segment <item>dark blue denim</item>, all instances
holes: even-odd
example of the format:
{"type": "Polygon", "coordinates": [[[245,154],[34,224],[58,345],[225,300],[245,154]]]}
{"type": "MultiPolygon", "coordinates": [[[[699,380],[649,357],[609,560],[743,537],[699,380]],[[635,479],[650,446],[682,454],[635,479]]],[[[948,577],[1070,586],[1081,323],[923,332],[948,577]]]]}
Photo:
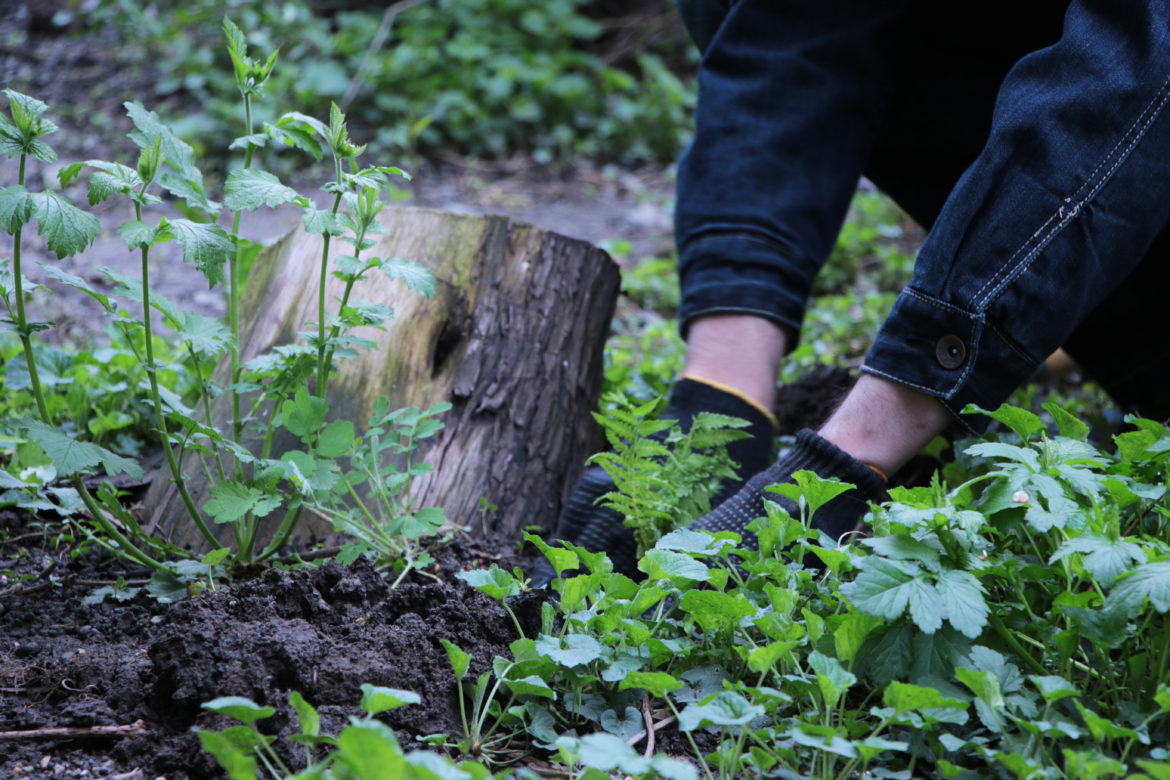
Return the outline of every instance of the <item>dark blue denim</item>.
{"type": "MultiPolygon", "coordinates": [[[[1170,272],[1170,234],[1159,236],[1170,217],[1170,119],[1164,110],[1170,97],[1170,3],[1117,0],[967,4],[874,0],[680,0],[684,18],[703,51],[695,141],[679,163],[676,227],[682,289],[681,325],[705,314],[739,312],[768,317],[797,335],[813,279],[829,254],[858,178],[864,171],[930,230],[910,284],[898,299],[862,369],[938,397],[957,417],[969,402],[993,409],[1034,372],[1049,352],[1066,343],[1090,370],[1125,374],[1115,385],[1139,403],[1151,382],[1138,365],[1170,366],[1166,318],[1125,301],[1165,292],[1170,272]]],[[[978,430],[984,418],[961,416],[961,421],[978,430]]],[[[1164,380],[1155,394],[1170,394],[1164,380]]]]}

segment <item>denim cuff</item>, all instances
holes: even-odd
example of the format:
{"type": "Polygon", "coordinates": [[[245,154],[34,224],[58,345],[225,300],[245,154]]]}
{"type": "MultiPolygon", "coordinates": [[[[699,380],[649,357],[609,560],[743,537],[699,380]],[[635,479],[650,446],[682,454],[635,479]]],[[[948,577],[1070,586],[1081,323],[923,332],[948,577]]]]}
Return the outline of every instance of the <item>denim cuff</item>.
{"type": "Polygon", "coordinates": [[[997,409],[1017,387],[1035,373],[1039,363],[1011,341],[982,313],[970,312],[907,287],[900,295],[861,368],[864,372],[891,380],[939,399],[961,425],[977,435],[985,431],[991,421],[985,415],[961,413],[968,404],[976,404],[985,409],[997,409]]]}
{"type": "Polygon", "coordinates": [[[679,268],[681,299],[678,319],[684,339],[691,322],[698,317],[711,314],[750,314],[771,320],[787,330],[789,351],[797,345],[807,300],[818,265],[795,256],[781,244],[763,235],[744,232],[719,232],[706,234],[683,245],[679,251],[679,268]]]}

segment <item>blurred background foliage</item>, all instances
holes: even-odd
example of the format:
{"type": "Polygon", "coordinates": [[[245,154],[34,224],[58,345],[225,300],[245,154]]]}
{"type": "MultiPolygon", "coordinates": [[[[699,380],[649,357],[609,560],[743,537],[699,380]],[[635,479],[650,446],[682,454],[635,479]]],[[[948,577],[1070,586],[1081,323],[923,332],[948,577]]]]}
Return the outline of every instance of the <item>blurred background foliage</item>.
{"type": "Polygon", "coordinates": [[[330,101],[338,102],[377,151],[403,157],[451,154],[493,158],[524,153],[540,163],[581,156],[627,164],[672,162],[688,140],[694,103],[694,55],[671,0],[401,0],[395,3],[287,0],[283,2],[100,0],[79,13],[82,25],[115,28],[128,64],[156,69],[154,104],[176,95],[174,120],[189,137],[236,131],[238,108],[222,42],[221,19],[227,14],[247,33],[249,44],[264,52],[280,47],[280,62],[257,107],[259,120],[292,106],[311,115],[326,115],[330,101]]]}

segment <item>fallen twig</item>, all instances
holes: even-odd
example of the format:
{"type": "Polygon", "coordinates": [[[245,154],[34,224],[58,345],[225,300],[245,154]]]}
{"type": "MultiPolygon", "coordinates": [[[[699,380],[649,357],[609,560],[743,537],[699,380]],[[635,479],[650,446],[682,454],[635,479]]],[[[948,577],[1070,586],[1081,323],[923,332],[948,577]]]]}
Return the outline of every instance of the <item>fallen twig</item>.
{"type": "Polygon", "coordinates": [[[675,715],[671,715],[653,723],[647,719],[646,721],[649,725],[647,729],[639,732],[628,739],[627,744],[633,746],[649,735],[660,729],[670,725],[676,721],[675,715]]]}
{"type": "Polygon", "coordinates": [[[655,729],[653,723],[653,718],[650,707],[650,702],[648,694],[644,693],[642,701],[642,712],[647,734],[647,743],[644,754],[646,758],[652,757],[654,753],[655,743],[655,729]]]}
{"type": "Polygon", "coordinates": [[[149,731],[141,719],[131,724],[84,727],[55,727],[43,728],[20,731],[0,731],[0,740],[31,739],[58,739],[99,737],[104,738],[119,738],[127,736],[144,734],[149,731]]]}

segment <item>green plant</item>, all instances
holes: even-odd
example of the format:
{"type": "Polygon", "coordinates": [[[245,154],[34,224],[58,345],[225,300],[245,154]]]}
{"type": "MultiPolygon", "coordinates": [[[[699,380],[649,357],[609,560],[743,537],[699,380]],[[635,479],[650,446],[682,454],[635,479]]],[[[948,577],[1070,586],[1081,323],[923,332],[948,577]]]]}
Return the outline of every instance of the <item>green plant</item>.
{"type": "Polygon", "coordinates": [[[234,106],[222,98],[231,86],[215,71],[209,50],[198,43],[211,35],[225,11],[239,19],[252,44],[270,51],[280,45],[285,60],[297,68],[276,76],[268,88],[280,103],[293,103],[321,113],[334,101],[373,131],[375,146],[399,154],[454,150],[475,155],[499,156],[525,151],[544,163],[578,154],[630,162],[671,162],[688,140],[695,87],[666,68],[660,55],[672,55],[668,44],[645,48],[622,70],[588,49],[604,30],[589,14],[585,0],[561,0],[535,5],[524,0],[451,0],[398,4],[384,11],[360,9],[325,15],[303,0],[271,5],[200,0],[180,4],[103,0],[88,16],[95,23],[116,25],[125,41],[145,48],[161,73],[155,89],[162,96],[184,91],[203,112],[185,117],[183,130],[210,134],[234,121],[234,106]]]}
{"type": "Polygon", "coordinates": [[[740,428],[748,426],[742,419],[710,413],[701,413],[695,416],[687,432],[683,433],[675,420],[656,419],[665,402],[662,398],[636,404],[621,393],[610,393],[603,398],[604,413],[593,413],[612,450],[594,455],[588,462],[600,465],[613,480],[616,490],[601,497],[604,504],[620,514],[627,526],[633,529],[641,552],[650,549],[661,536],[698,518],[710,510],[710,498],[721,481],[736,478],[734,466],[726,451],[726,444],[747,436],[740,428]]]}
{"type": "MultiPolygon", "coordinates": [[[[99,293],[84,280],[49,266],[47,272],[53,281],[74,287],[100,303],[136,360],[142,377],[134,389],[145,399],[171,475],[188,516],[215,551],[223,548],[210,524],[227,524],[232,528],[231,563],[244,565],[272,558],[292,534],[307,499],[340,483],[351,488],[366,477],[343,477],[335,459],[352,452],[356,436],[352,422],[327,419],[326,389],[336,362],[371,344],[352,335],[353,327],[378,326],[393,313],[385,307],[351,297],[356,285],[369,273],[381,272],[428,296],[435,282],[427,270],[405,259],[368,256],[383,205],[379,194],[399,168],[356,165],[363,148],[350,141],[344,116],[334,104],[327,124],[294,111],[256,132],[251,104],[273,72],[277,52],[260,61],[249,57],[243,33],[227,19],[224,23],[236,86],[241,97],[245,134],[230,146],[243,151],[243,166],[228,173],[222,206],[208,198],[193,150],[139,102],[126,105],[136,129],[130,136],[142,149],[136,168],[96,159],[63,167],[58,178],[66,185],[88,168],[90,205],[120,195],[132,206],[133,217],[118,233],[141,260],[141,278],[135,280],[105,269],[114,293],[99,293]],[[281,346],[242,365],[239,358],[239,308],[244,266],[255,248],[239,236],[243,212],[285,203],[301,205],[305,230],[323,235],[318,294],[318,319],[301,335],[305,343],[281,346]],[[151,249],[172,240],[212,285],[226,284],[228,325],[181,309],[152,291],[149,278],[151,249]],[[330,153],[334,178],[322,187],[333,199],[327,210],[253,165],[256,150],[269,145],[295,146],[317,158],[330,153]],[[174,332],[194,381],[197,410],[163,385],[152,311],[174,332]],[[190,218],[165,217],[148,224],[145,210],[161,199],[151,191],[156,187],[184,201],[190,218]],[[199,508],[188,491],[182,464],[194,460],[211,481],[210,498],[199,508]],[[230,420],[224,431],[214,425],[211,402],[221,391],[230,397],[230,420]],[[225,349],[229,354],[228,385],[220,389],[209,378],[212,365],[225,349]],[[346,283],[334,314],[327,309],[325,283],[331,273],[346,283]],[[259,538],[259,519],[283,507],[281,527],[268,539],[259,538]],[[301,448],[282,453],[271,452],[278,427],[300,440],[301,448]],[[214,223],[224,205],[233,214],[230,234],[214,223]],[[349,253],[331,257],[332,238],[350,243],[349,253]],[[140,303],[143,314],[135,316],[123,309],[118,299],[140,303]],[[260,438],[257,453],[244,446],[245,435],[260,438]]],[[[20,495],[38,492],[68,511],[84,505],[92,519],[92,538],[114,552],[161,571],[164,557],[180,552],[145,534],[106,483],[90,496],[81,475],[99,463],[109,475],[120,470],[141,477],[138,464],[58,427],[64,415],[50,407],[43,387],[60,373],[41,372],[56,354],[34,344],[33,335],[46,325],[27,321],[24,298],[33,291],[21,273],[21,236],[24,225],[34,219],[59,257],[83,250],[97,231],[97,220],[54,192],[30,193],[24,188],[26,159],[56,160],[42,139],[54,130],[43,103],[8,89],[12,118],[0,117],[0,149],[20,159],[19,184],[0,190],[0,226],[14,237],[13,269],[0,277],[0,287],[27,366],[27,386],[35,401],[39,420],[19,420],[20,462],[53,469],[8,480],[4,486],[20,495]],[[69,492],[47,485],[55,475],[73,478],[69,492]],[[22,442],[35,450],[20,454],[22,442]]],[[[409,482],[422,471],[416,466],[386,496],[407,490],[406,504],[389,506],[391,523],[408,514],[410,541],[435,527],[432,516],[409,501],[409,482]]],[[[404,453],[439,424],[428,418],[408,441],[394,443],[404,453]]],[[[356,462],[371,472],[378,452],[356,462]]],[[[383,422],[401,414],[382,411],[383,422]]]]}

